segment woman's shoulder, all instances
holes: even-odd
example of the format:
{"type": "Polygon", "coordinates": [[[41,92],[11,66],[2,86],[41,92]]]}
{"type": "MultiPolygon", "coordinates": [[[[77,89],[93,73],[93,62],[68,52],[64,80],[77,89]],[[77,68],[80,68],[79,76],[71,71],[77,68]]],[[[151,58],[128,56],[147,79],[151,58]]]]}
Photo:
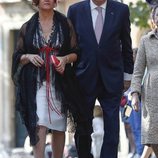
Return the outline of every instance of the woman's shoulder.
{"type": "Polygon", "coordinates": [[[141,36],[140,40],[140,44],[138,45],[144,45],[147,41],[147,44],[150,39],[150,32],[147,33],[141,36]]]}
{"type": "Polygon", "coordinates": [[[148,40],[152,38],[153,37],[155,37],[155,30],[152,30],[143,35],[141,39],[144,40],[148,40]]]}
{"type": "Polygon", "coordinates": [[[32,15],[30,19],[25,22],[22,26],[21,29],[26,29],[27,25],[30,25],[28,24],[33,23],[33,21],[35,21],[38,17],[38,13],[36,13],[32,15]]]}
{"type": "Polygon", "coordinates": [[[70,28],[71,27],[71,23],[69,19],[62,13],[55,10],[55,19],[65,27],[63,28],[70,28]]]}
{"type": "Polygon", "coordinates": [[[142,35],[141,40],[143,41],[149,38],[150,37],[149,33],[142,35]]]}
{"type": "Polygon", "coordinates": [[[55,10],[54,12],[56,17],[60,20],[66,20],[67,22],[67,17],[62,13],[58,11],[55,10]]]}
{"type": "Polygon", "coordinates": [[[139,46],[140,45],[144,45],[148,47],[152,47],[150,46],[155,43],[152,41],[156,39],[157,41],[158,39],[155,34],[155,31],[153,30],[151,31],[150,31],[142,36],[140,42],[139,46]]]}

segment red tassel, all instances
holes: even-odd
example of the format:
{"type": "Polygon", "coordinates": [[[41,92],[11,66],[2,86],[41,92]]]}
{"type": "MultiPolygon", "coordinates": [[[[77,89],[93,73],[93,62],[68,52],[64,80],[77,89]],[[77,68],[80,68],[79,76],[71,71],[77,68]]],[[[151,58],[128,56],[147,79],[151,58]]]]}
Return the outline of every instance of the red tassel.
{"type": "MultiPolygon", "coordinates": [[[[60,110],[56,107],[53,101],[53,98],[51,92],[50,76],[50,52],[54,50],[56,50],[56,49],[55,49],[47,46],[43,47],[39,50],[42,52],[46,54],[46,95],[48,103],[48,108],[49,118],[50,124],[51,122],[50,110],[55,111],[58,115],[62,115],[61,114],[60,110]],[[51,102],[52,99],[53,105],[51,102]]],[[[57,61],[59,65],[60,60],[59,62],[57,58],[53,60],[55,60],[56,63],[57,61]]]]}

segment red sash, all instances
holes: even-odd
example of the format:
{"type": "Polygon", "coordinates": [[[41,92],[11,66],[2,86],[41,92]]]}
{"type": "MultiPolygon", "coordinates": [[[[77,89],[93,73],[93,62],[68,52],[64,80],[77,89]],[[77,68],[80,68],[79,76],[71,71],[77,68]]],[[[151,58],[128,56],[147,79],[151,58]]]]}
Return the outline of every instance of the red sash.
{"type": "Polygon", "coordinates": [[[45,53],[46,57],[46,94],[48,105],[49,120],[51,124],[50,110],[54,111],[59,115],[61,115],[61,112],[60,111],[54,103],[51,91],[50,75],[50,52],[54,50],[55,51],[56,51],[58,50],[51,47],[47,46],[43,47],[40,49],[40,53],[41,52],[45,53]],[[52,103],[51,101],[52,99],[52,103]]]}

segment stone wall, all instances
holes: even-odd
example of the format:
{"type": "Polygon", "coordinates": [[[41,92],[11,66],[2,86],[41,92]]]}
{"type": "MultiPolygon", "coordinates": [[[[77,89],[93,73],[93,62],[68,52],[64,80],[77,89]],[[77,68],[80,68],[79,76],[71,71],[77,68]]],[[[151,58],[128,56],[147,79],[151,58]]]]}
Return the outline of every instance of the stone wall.
{"type": "Polygon", "coordinates": [[[8,148],[14,147],[15,143],[15,128],[14,130],[15,124],[15,119],[14,94],[14,90],[13,85],[11,79],[11,58],[13,51],[14,45],[13,32],[14,30],[18,30],[24,22],[28,20],[33,13],[34,11],[27,4],[22,1],[23,2],[9,3],[0,3],[0,55],[0,98],[1,102],[0,107],[0,143],[5,146],[6,150],[8,148]]]}

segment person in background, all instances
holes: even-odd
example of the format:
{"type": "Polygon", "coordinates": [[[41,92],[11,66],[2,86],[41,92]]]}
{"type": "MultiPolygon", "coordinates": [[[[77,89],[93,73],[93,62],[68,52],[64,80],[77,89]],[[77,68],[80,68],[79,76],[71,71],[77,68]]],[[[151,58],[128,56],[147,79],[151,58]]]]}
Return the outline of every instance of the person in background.
{"type": "Polygon", "coordinates": [[[65,143],[65,132],[67,125],[67,110],[69,110],[70,114],[74,116],[73,120],[76,122],[84,122],[85,126],[86,126],[85,120],[87,119],[86,113],[87,115],[86,107],[84,109],[81,107],[85,105],[81,93],[80,89],[75,78],[75,74],[72,67],[72,63],[76,61],[78,49],[76,41],[76,37],[71,22],[62,14],[53,9],[57,6],[57,0],[33,0],[33,4],[38,7],[38,11],[27,22],[23,24],[20,30],[17,46],[13,55],[12,68],[12,78],[16,86],[16,105],[18,110],[27,129],[30,138],[30,142],[33,147],[35,158],[44,158],[45,144],[47,129],[52,129],[52,138],[51,145],[53,149],[53,158],[63,158],[63,151],[65,143]]]}
{"type": "Polygon", "coordinates": [[[122,121],[124,124],[126,136],[128,138],[129,144],[128,154],[128,158],[133,158],[133,155],[134,157],[136,151],[136,147],[135,143],[134,136],[130,123],[131,118],[131,114],[132,110],[128,113],[127,114],[128,109],[126,109],[130,107],[130,109],[132,109],[130,103],[129,97],[128,97],[130,93],[130,89],[129,88],[126,92],[125,91],[123,96],[122,96],[120,108],[122,121]]]}
{"type": "MultiPolygon", "coordinates": [[[[132,156],[130,156],[131,154],[128,156],[131,158],[140,158],[142,154],[144,147],[145,146],[141,144],[141,110],[137,112],[133,110],[132,110],[129,117],[125,117],[124,121],[125,123],[125,128],[127,131],[127,136],[129,140],[130,146],[131,146],[133,150],[131,150],[132,154],[132,156]]],[[[126,103],[127,101],[126,105],[127,103],[131,108],[131,90],[129,87],[128,91],[124,92],[124,96],[125,96],[127,100],[126,103]]],[[[134,48],[133,51],[133,57],[134,63],[136,58],[136,57],[138,48],[134,48]]],[[[140,105],[140,109],[141,109],[141,104],[140,105]]]]}
{"type": "MultiPolygon", "coordinates": [[[[132,157],[135,158],[140,158],[142,154],[144,147],[145,146],[141,144],[141,102],[140,104],[140,110],[137,112],[133,110],[132,112],[129,120],[132,131],[134,136],[134,140],[136,148],[136,151],[134,156],[132,157]]],[[[138,48],[134,48],[133,51],[133,58],[135,64],[136,55],[137,55],[138,48]]],[[[131,101],[131,97],[129,97],[130,103],[131,101]]]]}
{"type": "Polygon", "coordinates": [[[108,0],[86,0],[75,4],[69,7],[68,12],[68,16],[72,22],[77,36],[77,39],[80,50],[78,59],[75,65],[75,70],[77,78],[81,87],[82,87],[89,111],[86,115],[90,117],[89,124],[89,128],[90,130],[86,133],[76,132],[75,136],[76,144],[77,149],[79,158],[92,158],[91,149],[91,134],[93,130],[92,126],[93,112],[94,107],[96,98],[97,98],[103,110],[104,130],[104,135],[100,158],[117,158],[118,153],[119,133],[119,109],[123,88],[123,86],[126,91],[130,85],[131,75],[133,72],[133,58],[131,45],[130,30],[129,10],[128,6],[122,3],[116,1],[108,0]]]}
{"type": "Polygon", "coordinates": [[[93,128],[93,132],[91,136],[92,138],[92,153],[94,158],[100,158],[100,154],[103,141],[104,131],[103,114],[102,109],[98,102],[97,100],[94,108],[94,116],[92,124],[93,128]]]}
{"type": "Polygon", "coordinates": [[[52,145],[52,139],[51,130],[49,130],[46,136],[45,149],[44,154],[44,158],[54,158],[53,155],[53,149],[51,143],[52,145]]]}
{"type": "Polygon", "coordinates": [[[158,48],[158,16],[158,5],[156,5],[152,10],[152,20],[155,26],[155,28],[146,35],[144,35],[141,39],[140,45],[139,46],[137,55],[134,68],[134,71],[131,84],[132,105],[135,110],[139,112],[140,106],[140,102],[139,98],[141,94],[142,111],[141,132],[141,142],[142,144],[150,146],[153,150],[157,158],[158,156],[158,105],[158,101],[157,103],[158,97],[158,79],[157,81],[158,69],[157,67],[158,63],[158,56],[157,52],[158,48]],[[143,77],[145,72],[146,69],[146,73],[144,78],[143,85],[142,84],[143,77]]]}

